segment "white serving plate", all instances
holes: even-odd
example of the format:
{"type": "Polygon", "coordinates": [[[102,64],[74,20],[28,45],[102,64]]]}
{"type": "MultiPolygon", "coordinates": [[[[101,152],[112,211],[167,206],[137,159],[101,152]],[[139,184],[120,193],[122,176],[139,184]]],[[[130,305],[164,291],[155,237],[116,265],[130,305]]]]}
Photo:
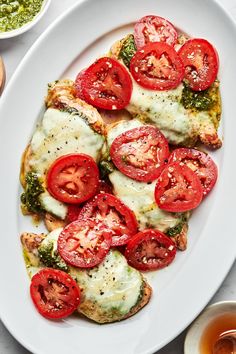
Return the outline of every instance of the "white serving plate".
{"type": "Polygon", "coordinates": [[[0,182],[2,187],[0,208],[1,226],[0,268],[1,272],[0,311],[1,319],[14,337],[33,353],[42,354],[76,354],[144,354],[153,353],[177,336],[201,311],[220,285],[235,259],[236,239],[235,234],[235,199],[236,201],[234,150],[236,125],[235,114],[235,86],[236,28],[231,19],[216,2],[208,0],[121,0],[117,1],[101,0],[89,0],[80,2],[57,20],[39,39],[24,58],[0,100],[0,148],[2,152],[0,182]],[[224,139],[224,147],[211,155],[219,166],[220,171],[218,184],[210,195],[193,214],[190,225],[188,250],[183,253],[179,252],[174,263],[168,268],[148,276],[154,291],[151,301],[144,309],[131,318],[122,322],[102,326],[76,317],[71,317],[63,321],[53,322],[42,318],[34,308],[29,295],[29,282],[24,265],[19,236],[21,231],[41,231],[26,218],[22,217],[19,207],[20,186],[18,180],[21,155],[30,138],[38,117],[42,111],[42,105],[48,83],[61,77],[69,76],[73,78],[78,71],[99,56],[104,54],[112,43],[131,28],[131,24],[141,17],[148,14],[157,14],[170,20],[179,28],[192,36],[206,38],[215,45],[219,53],[221,65],[220,72],[223,112],[221,128],[224,139]]]}

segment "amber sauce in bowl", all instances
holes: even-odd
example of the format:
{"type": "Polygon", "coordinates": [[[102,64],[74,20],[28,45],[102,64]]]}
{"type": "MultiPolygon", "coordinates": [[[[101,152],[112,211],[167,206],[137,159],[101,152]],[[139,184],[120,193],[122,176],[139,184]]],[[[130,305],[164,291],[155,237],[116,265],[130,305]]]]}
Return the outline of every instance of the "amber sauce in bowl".
{"type": "MultiPolygon", "coordinates": [[[[226,334],[230,334],[230,332],[235,331],[236,331],[236,315],[235,313],[229,314],[231,313],[225,313],[213,319],[204,330],[200,339],[199,347],[200,351],[201,354],[212,354],[215,343],[219,340],[222,335],[226,334]]],[[[228,354],[236,354],[236,351],[232,352],[228,352],[228,354]]]]}

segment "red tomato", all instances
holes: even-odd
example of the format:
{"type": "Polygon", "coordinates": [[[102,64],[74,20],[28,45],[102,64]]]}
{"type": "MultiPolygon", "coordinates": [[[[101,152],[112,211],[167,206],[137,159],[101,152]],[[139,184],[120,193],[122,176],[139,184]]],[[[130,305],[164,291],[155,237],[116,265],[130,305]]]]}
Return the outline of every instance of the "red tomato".
{"type": "Polygon", "coordinates": [[[97,166],[93,159],[89,156],[84,154],[68,154],[60,157],[51,165],[47,174],[47,189],[51,195],[60,201],[72,204],[82,203],[92,197],[97,191],[99,180],[99,171],[97,166]]]}
{"type": "Polygon", "coordinates": [[[127,259],[129,264],[139,270],[146,271],[150,270],[154,270],[166,267],[172,262],[175,257],[176,253],[176,248],[174,243],[171,239],[161,232],[157,230],[147,229],[136,234],[128,243],[126,247],[125,256],[127,259]]]}
{"type": "Polygon", "coordinates": [[[103,180],[99,180],[99,184],[98,188],[97,193],[107,193],[112,194],[112,187],[109,183],[109,181],[107,182],[103,180]]]}
{"type": "Polygon", "coordinates": [[[190,210],[195,208],[199,205],[201,201],[203,196],[203,192],[200,180],[192,170],[185,165],[181,166],[176,163],[174,164],[168,164],[161,174],[157,180],[155,191],[155,196],[156,202],[161,209],[172,212],[182,212],[190,210]]]}
{"type": "Polygon", "coordinates": [[[75,81],[76,97],[81,98],[79,99],[85,100],[85,98],[82,91],[82,87],[83,77],[86,70],[87,69],[83,69],[83,70],[79,72],[77,76],[75,81]]]}
{"type": "Polygon", "coordinates": [[[76,282],[71,276],[64,272],[59,270],[48,268],[44,268],[37,273],[33,276],[31,281],[30,290],[31,297],[39,313],[45,317],[51,319],[58,319],[66,317],[73,313],[79,305],[80,301],[80,290],[76,282]]]}
{"type": "Polygon", "coordinates": [[[90,219],[80,219],[81,220],[77,220],[67,225],[60,234],[58,240],[58,251],[60,255],[65,261],[71,265],[76,267],[87,268],[93,267],[97,265],[102,262],[109,250],[111,245],[111,231],[108,230],[103,223],[99,223],[94,220],[90,219]]]}
{"type": "Polygon", "coordinates": [[[169,158],[169,163],[177,162],[181,164],[181,165],[185,164],[191,169],[193,170],[200,180],[203,190],[203,195],[205,196],[211,191],[215,184],[217,179],[218,171],[216,165],[209,155],[205,153],[195,149],[184,148],[174,149],[169,158]]]}
{"type": "Polygon", "coordinates": [[[105,224],[112,234],[112,246],[118,246],[126,244],[131,237],[137,232],[137,227],[138,227],[135,215],[124,203],[114,196],[110,194],[105,193],[101,193],[94,197],[94,199],[86,204],[81,211],[79,216],[79,220],[84,220],[90,218],[94,220],[105,224]]]}
{"type": "Polygon", "coordinates": [[[117,137],[113,142],[110,149],[110,155],[113,162],[118,169],[124,174],[133,179],[146,182],[155,180],[160,174],[163,168],[165,160],[169,157],[169,151],[168,142],[162,133],[156,128],[152,126],[140,126],[142,127],[135,128],[125,132],[117,137]]]}
{"type": "Polygon", "coordinates": [[[181,47],[179,51],[179,55],[183,62],[185,69],[185,77],[189,84],[191,89],[195,91],[201,91],[209,88],[216,78],[218,71],[218,55],[215,49],[207,40],[203,39],[190,39],[181,47]]]}
{"type": "Polygon", "coordinates": [[[82,206],[80,205],[73,204],[66,206],[68,207],[67,216],[67,221],[70,223],[77,220],[80,212],[82,208],[82,206]]]}
{"type": "Polygon", "coordinates": [[[121,109],[127,106],[130,100],[132,91],[132,81],[128,72],[125,67],[116,60],[108,57],[104,57],[99,59],[88,68],[84,74],[82,80],[82,91],[86,101],[87,102],[96,107],[110,110],[114,110],[121,109]]]}
{"type": "Polygon", "coordinates": [[[139,50],[136,53],[131,60],[130,65],[130,71],[133,77],[137,82],[137,83],[145,88],[155,90],[167,90],[175,88],[179,85],[182,80],[184,76],[184,67],[182,61],[177,53],[174,48],[166,43],[162,42],[150,42],[139,50]]]}
{"type": "MultiPolygon", "coordinates": [[[[67,220],[69,223],[77,220],[82,209],[85,204],[83,203],[79,205],[77,204],[71,204],[67,205],[68,209],[67,214],[67,220]]],[[[96,192],[97,194],[102,193],[112,193],[112,188],[110,184],[103,180],[99,180],[99,184],[96,192]]]]}
{"type": "Polygon", "coordinates": [[[134,29],[134,36],[137,49],[139,49],[149,42],[164,42],[170,45],[174,46],[177,42],[178,34],[174,26],[170,22],[165,19],[161,17],[152,15],[147,16],[143,17],[135,24],[134,29]]]}

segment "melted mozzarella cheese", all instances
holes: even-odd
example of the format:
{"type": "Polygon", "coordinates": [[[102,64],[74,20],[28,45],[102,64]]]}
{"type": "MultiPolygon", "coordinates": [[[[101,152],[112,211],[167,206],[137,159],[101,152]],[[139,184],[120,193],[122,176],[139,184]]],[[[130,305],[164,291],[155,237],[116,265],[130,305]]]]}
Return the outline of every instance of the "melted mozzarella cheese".
{"type": "Polygon", "coordinates": [[[42,175],[46,173],[51,164],[60,156],[71,153],[84,153],[91,156],[98,162],[104,142],[103,136],[95,132],[82,117],[78,114],[66,112],[50,108],[45,113],[42,122],[32,137],[31,144],[32,155],[29,163],[31,168],[36,172],[42,175]]]}
{"type": "MultiPolygon", "coordinates": [[[[83,292],[83,301],[89,300],[93,302],[95,306],[100,308],[107,312],[116,310],[122,315],[127,314],[133,306],[135,306],[138,301],[143,289],[143,279],[141,273],[128,265],[125,257],[121,253],[116,250],[110,250],[110,251],[102,263],[97,266],[90,269],[81,269],[73,267],[69,267],[69,273],[78,283],[83,292]]],[[[40,246],[47,245],[49,241],[53,243],[52,254],[54,254],[57,249],[57,240],[63,228],[58,228],[47,235],[45,239],[42,242],[40,246]]],[[[38,257],[38,253],[36,250],[37,256],[37,262],[31,263],[28,260],[26,264],[29,276],[31,277],[38,271],[43,268],[38,257]]]]}
{"type": "Polygon", "coordinates": [[[125,121],[125,120],[120,121],[112,127],[110,128],[108,128],[107,135],[107,141],[108,147],[110,147],[115,138],[120,135],[126,131],[145,125],[136,119],[131,119],[133,120],[129,120],[125,121]]]}
{"type": "Polygon", "coordinates": [[[139,182],[129,178],[118,171],[114,171],[108,176],[113,186],[114,194],[119,198],[134,212],[138,222],[141,230],[148,228],[156,228],[161,231],[164,232],[171,228],[176,226],[180,221],[180,215],[164,211],[158,208],[154,198],[154,193],[156,182],[156,180],[149,184],[143,182],[139,182]]]}
{"type": "Polygon", "coordinates": [[[83,289],[83,294],[85,297],[85,301],[88,300],[92,301],[95,305],[107,311],[112,311],[116,310],[120,312],[121,315],[127,314],[133,306],[137,303],[142,291],[143,283],[143,279],[140,272],[129,266],[124,256],[119,252],[115,250],[111,250],[102,263],[97,267],[91,269],[81,270],[70,267],[70,274],[75,277],[81,289],[83,289]]]}
{"type": "Polygon", "coordinates": [[[68,209],[67,205],[59,201],[54,198],[46,191],[40,195],[39,198],[41,204],[46,211],[58,217],[63,220],[65,219],[67,215],[68,209]]]}
{"type": "MultiPolygon", "coordinates": [[[[29,167],[41,177],[45,177],[46,173],[53,162],[60,156],[72,153],[84,153],[93,157],[96,162],[99,160],[104,143],[104,137],[93,130],[82,116],[78,113],[71,113],[49,108],[45,113],[42,122],[37,128],[32,138],[30,146],[31,148],[31,155],[29,161],[29,167]]],[[[40,195],[40,200],[43,207],[46,211],[62,219],[65,219],[67,212],[67,205],[60,203],[46,192],[40,195]]]]}
{"type": "Polygon", "coordinates": [[[211,116],[207,111],[195,112],[185,109],[183,105],[180,103],[183,89],[183,84],[181,84],[174,90],[163,91],[149,90],[139,86],[133,79],[133,89],[131,99],[129,104],[126,108],[132,115],[144,121],[155,125],[160,129],[170,143],[176,145],[193,143],[195,142],[200,131],[209,131],[209,134],[216,130],[211,116]]]}

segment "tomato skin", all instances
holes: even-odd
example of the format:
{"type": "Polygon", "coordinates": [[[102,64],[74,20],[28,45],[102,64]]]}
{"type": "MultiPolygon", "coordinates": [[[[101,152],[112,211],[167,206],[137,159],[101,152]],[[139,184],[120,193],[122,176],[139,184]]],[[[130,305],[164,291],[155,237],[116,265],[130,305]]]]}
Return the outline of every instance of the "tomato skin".
{"type": "Polygon", "coordinates": [[[78,219],[65,227],[59,235],[57,248],[60,255],[67,263],[73,266],[83,268],[90,268],[95,266],[102,262],[109,250],[111,245],[111,231],[102,223],[98,223],[91,219],[82,220],[78,219]]]}
{"type": "Polygon", "coordinates": [[[138,228],[138,224],[135,215],[121,200],[110,194],[106,193],[102,193],[95,196],[94,199],[86,204],[81,211],[79,216],[79,220],[83,220],[88,218],[93,219],[97,222],[103,222],[112,233],[112,241],[111,246],[120,246],[126,244],[131,237],[136,233],[138,228]]]}
{"type": "Polygon", "coordinates": [[[136,234],[128,243],[126,247],[125,253],[125,257],[130,265],[139,270],[144,271],[155,270],[163,268],[167,266],[174,260],[176,253],[176,248],[174,242],[168,237],[164,234],[158,230],[150,229],[146,229],[136,234]]]}
{"type": "Polygon", "coordinates": [[[77,97],[85,101],[85,98],[82,91],[83,76],[84,76],[86,69],[84,69],[80,71],[77,75],[75,81],[75,87],[76,97],[77,97]]]}
{"type": "Polygon", "coordinates": [[[68,316],[74,312],[79,305],[80,301],[80,290],[77,284],[73,278],[65,272],[58,270],[50,268],[43,268],[37,273],[32,277],[30,288],[30,294],[34,304],[41,315],[49,319],[60,319],[68,316]]]}
{"type": "Polygon", "coordinates": [[[112,194],[112,187],[110,183],[104,180],[99,180],[99,184],[97,192],[98,194],[101,193],[105,193],[112,194]]]}
{"type": "Polygon", "coordinates": [[[185,78],[188,82],[191,89],[195,91],[200,91],[205,90],[210,87],[215,80],[217,76],[219,64],[219,60],[218,55],[216,50],[207,40],[203,39],[196,38],[194,39],[189,39],[180,49],[178,53],[182,60],[185,68],[185,78]]]}
{"type": "Polygon", "coordinates": [[[169,148],[167,140],[161,132],[156,128],[152,126],[140,126],[142,127],[135,128],[125,132],[118,136],[113,142],[110,149],[110,155],[112,160],[115,165],[122,173],[131,178],[140,181],[147,182],[155,180],[160,174],[164,166],[165,161],[169,156],[169,148]]]}
{"type": "Polygon", "coordinates": [[[177,163],[167,165],[157,180],[155,191],[155,199],[157,204],[161,209],[172,212],[184,212],[196,208],[200,203],[202,201],[203,193],[201,182],[194,172],[188,167],[185,165],[181,166],[177,163]]]}
{"type": "Polygon", "coordinates": [[[99,182],[99,170],[94,160],[89,155],[83,154],[67,154],[69,155],[64,155],[55,160],[53,164],[50,167],[47,174],[47,189],[52,196],[62,202],[73,204],[79,204],[89,199],[96,193],[99,182]]]}
{"type": "Polygon", "coordinates": [[[145,45],[150,42],[164,42],[170,45],[174,46],[177,42],[178,34],[174,26],[170,22],[163,18],[158,16],[152,15],[142,17],[139,21],[137,21],[134,27],[134,33],[135,43],[138,50],[145,45]]]}
{"type": "MultiPolygon", "coordinates": [[[[85,204],[83,203],[81,204],[68,204],[67,206],[68,210],[67,215],[67,219],[68,223],[78,220],[80,212],[85,204]]],[[[99,184],[97,190],[97,194],[102,193],[107,193],[111,194],[112,192],[112,188],[110,184],[103,180],[99,180],[99,184]]]]}
{"type": "Polygon", "coordinates": [[[136,53],[131,60],[130,65],[130,71],[133,77],[138,84],[145,88],[153,90],[158,90],[162,91],[176,88],[180,84],[183,79],[184,75],[184,67],[181,59],[178,54],[173,47],[163,42],[150,42],[140,49],[136,53]]]}
{"type": "Polygon", "coordinates": [[[92,65],[87,68],[82,78],[82,93],[86,101],[90,104],[96,107],[109,110],[116,110],[125,108],[128,104],[130,100],[132,92],[132,81],[128,72],[124,66],[118,61],[114,59],[107,57],[103,57],[94,62],[92,65]]]}
{"type": "Polygon", "coordinates": [[[170,156],[168,162],[172,163],[176,162],[181,164],[185,164],[194,171],[200,180],[203,190],[203,195],[204,197],[211,191],[215,184],[218,176],[218,171],[217,167],[215,163],[209,155],[201,151],[195,149],[185,148],[178,148],[173,151],[170,156]]]}
{"type": "Polygon", "coordinates": [[[81,212],[82,206],[80,205],[74,204],[70,204],[66,207],[68,207],[67,216],[66,218],[69,223],[70,223],[77,220],[79,216],[80,210],[81,212]]]}

